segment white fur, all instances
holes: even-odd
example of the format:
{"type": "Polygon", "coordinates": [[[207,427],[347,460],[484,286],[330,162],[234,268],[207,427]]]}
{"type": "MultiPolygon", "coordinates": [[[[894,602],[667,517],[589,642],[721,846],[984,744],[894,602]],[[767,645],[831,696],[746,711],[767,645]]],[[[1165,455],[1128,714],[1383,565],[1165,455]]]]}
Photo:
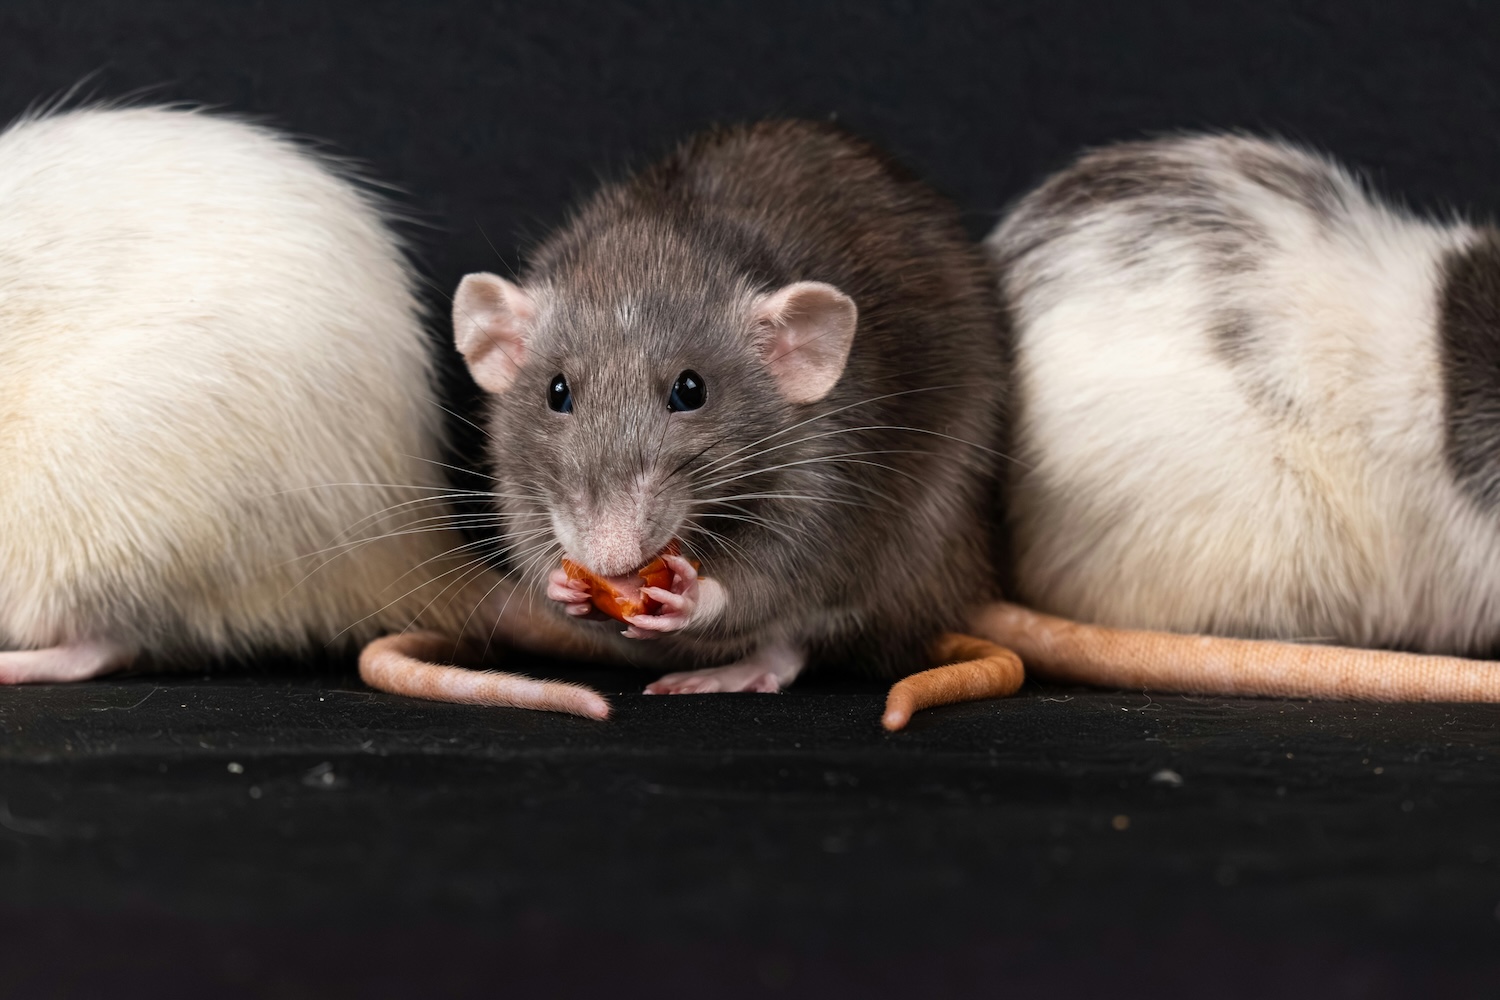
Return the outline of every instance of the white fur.
{"type": "Polygon", "coordinates": [[[1033,197],[990,235],[988,247],[1011,267],[1002,279],[1017,322],[1017,456],[1031,467],[1017,474],[1013,499],[1021,596],[1051,612],[1113,625],[1372,644],[1410,644],[1428,651],[1473,652],[1500,640],[1500,534],[1496,519],[1462,494],[1444,460],[1443,393],[1436,335],[1440,259],[1475,238],[1469,226],[1435,226],[1379,204],[1333,165],[1287,146],[1223,137],[1162,142],[1164,153],[1197,166],[1219,200],[1253,220],[1272,238],[1251,270],[1226,276],[1201,242],[1162,231],[1141,234],[1138,222],[1107,199],[1033,251],[1022,245],[1042,217],[1033,197]],[[1335,225],[1324,225],[1303,205],[1253,183],[1229,165],[1248,142],[1292,165],[1326,172],[1344,192],[1348,208],[1335,225]],[[1231,362],[1213,347],[1212,329],[1228,307],[1253,319],[1259,339],[1247,359],[1231,362]],[[1133,239],[1140,265],[1126,268],[1110,249],[1133,239]]]}
{"type": "Polygon", "coordinates": [[[415,532],[315,555],[344,541],[375,538],[448,511],[443,503],[392,506],[427,497],[441,486],[430,360],[409,268],[373,200],[320,160],[268,130],[193,111],[129,109],[77,111],[19,123],[0,135],[0,649],[104,640],[165,657],[359,641],[417,620],[453,629],[475,605],[451,602],[443,587],[458,581],[450,531],[415,532]]]}

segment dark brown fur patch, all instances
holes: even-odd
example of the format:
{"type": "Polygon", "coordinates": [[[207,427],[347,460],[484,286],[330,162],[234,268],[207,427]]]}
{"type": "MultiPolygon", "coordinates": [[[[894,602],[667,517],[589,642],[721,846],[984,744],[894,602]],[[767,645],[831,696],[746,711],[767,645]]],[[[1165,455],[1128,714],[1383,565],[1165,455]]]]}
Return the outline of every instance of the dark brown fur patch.
{"type": "Polygon", "coordinates": [[[1452,252],[1444,261],[1440,298],[1439,344],[1445,395],[1445,439],[1447,460],[1457,481],[1473,498],[1489,507],[1500,501],[1500,231],[1487,228],[1476,242],[1464,250],[1452,252]]]}
{"type": "Polygon", "coordinates": [[[1347,212],[1346,189],[1337,176],[1324,165],[1298,155],[1288,156],[1285,151],[1270,149],[1259,143],[1245,142],[1236,153],[1234,161],[1244,176],[1272,193],[1300,205],[1324,223],[1331,223],[1347,212]]]}
{"type": "Polygon", "coordinates": [[[1130,236],[1115,239],[1114,255],[1122,267],[1147,270],[1158,261],[1162,234],[1176,235],[1193,242],[1220,274],[1238,274],[1255,269],[1268,236],[1259,224],[1228,201],[1212,171],[1179,140],[1123,143],[1086,153],[1069,168],[1053,176],[1029,197],[1017,216],[1020,221],[1001,267],[1060,237],[1094,213],[1110,210],[1125,214],[1133,224],[1130,236]]]}
{"type": "Polygon", "coordinates": [[[1232,363],[1248,360],[1254,354],[1255,329],[1252,317],[1243,310],[1234,310],[1225,314],[1210,330],[1210,336],[1216,354],[1232,363]]]}

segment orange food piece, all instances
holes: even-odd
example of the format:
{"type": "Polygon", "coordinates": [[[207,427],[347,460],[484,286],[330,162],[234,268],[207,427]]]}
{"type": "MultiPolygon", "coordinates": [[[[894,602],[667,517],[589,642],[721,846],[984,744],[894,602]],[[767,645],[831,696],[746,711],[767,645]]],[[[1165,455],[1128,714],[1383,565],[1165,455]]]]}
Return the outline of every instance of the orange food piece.
{"type": "Polygon", "coordinates": [[[662,609],[661,603],[642,594],[642,590],[648,587],[671,588],[674,573],[665,563],[665,555],[676,555],[680,549],[674,540],[660,555],[632,574],[615,577],[606,577],[595,574],[579,564],[566,558],[562,559],[562,567],[571,580],[585,584],[589,589],[592,602],[597,609],[610,617],[627,624],[629,617],[640,615],[657,615],[662,609]]]}

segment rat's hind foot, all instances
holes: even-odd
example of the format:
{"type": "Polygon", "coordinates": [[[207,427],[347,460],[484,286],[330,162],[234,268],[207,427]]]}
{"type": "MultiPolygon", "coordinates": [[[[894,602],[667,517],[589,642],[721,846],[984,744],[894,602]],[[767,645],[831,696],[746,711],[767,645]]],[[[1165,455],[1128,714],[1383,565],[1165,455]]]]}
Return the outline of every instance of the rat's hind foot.
{"type": "Polygon", "coordinates": [[[645,694],[697,694],[739,692],[777,693],[791,684],[800,673],[805,663],[805,653],[784,644],[762,648],[739,662],[721,667],[669,674],[646,686],[645,694]]]}
{"type": "Polygon", "coordinates": [[[103,675],[126,667],[135,659],[135,652],[107,641],[86,641],[37,650],[0,652],[0,684],[45,683],[58,683],[79,681],[103,675]]]}

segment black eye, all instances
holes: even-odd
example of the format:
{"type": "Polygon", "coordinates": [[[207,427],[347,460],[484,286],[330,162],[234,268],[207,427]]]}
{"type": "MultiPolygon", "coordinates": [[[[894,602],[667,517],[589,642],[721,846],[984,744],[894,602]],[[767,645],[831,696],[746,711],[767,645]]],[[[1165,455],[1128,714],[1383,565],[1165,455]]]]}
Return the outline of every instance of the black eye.
{"type": "Polygon", "coordinates": [[[570,413],[573,409],[572,394],[565,376],[559,373],[552,379],[548,392],[548,404],[552,410],[561,413],[570,413]]]}
{"type": "Polygon", "coordinates": [[[697,409],[704,405],[706,398],[706,388],[703,378],[696,371],[686,370],[681,372],[674,383],[668,402],[669,411],[677,412],[697,409]]]}

